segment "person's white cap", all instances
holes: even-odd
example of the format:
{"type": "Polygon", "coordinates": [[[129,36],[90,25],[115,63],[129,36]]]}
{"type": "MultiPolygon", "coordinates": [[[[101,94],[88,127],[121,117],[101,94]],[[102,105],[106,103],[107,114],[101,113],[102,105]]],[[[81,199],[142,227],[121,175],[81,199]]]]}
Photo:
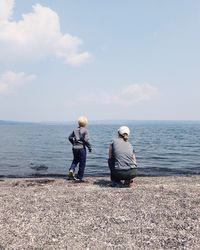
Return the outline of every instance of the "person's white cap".
{"type": "Polygon", "coordinates": [[[130,129],[126,126],[122,126],[118,129],[118,133],[121,135],[126,134],[129,136],[130,132],[130,129]]]}

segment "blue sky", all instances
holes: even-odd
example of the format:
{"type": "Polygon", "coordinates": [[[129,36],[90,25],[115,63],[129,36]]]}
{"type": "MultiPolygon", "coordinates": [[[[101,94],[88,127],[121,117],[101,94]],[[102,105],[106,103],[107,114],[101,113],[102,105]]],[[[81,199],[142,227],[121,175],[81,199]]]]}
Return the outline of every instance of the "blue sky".
{"type": "Polygon", "coordinates": [[[200,120],[200,113],[198,109],[200,105],[200,48],[200,0],[170,0],[166,1],[154,0],[98,1],[93,0],[87,1],[76,0],[70,1],[36,0],[0,0],[0,116],[0,120],[35,121],[69,121],[76,120],[79,115],[86,115],[91,120],[120,120],[124,119],[139,120],[200,120]]]}

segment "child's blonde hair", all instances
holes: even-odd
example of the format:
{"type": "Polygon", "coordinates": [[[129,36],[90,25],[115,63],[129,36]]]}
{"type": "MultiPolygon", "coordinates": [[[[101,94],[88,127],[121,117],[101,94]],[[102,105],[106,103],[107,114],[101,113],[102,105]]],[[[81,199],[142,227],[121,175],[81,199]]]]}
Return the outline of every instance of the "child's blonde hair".
{"type": "Polygon", "coordinates": [[[83,116],[82,116],[78,118],[78,123],[80,127],[85,127],[86,126],[88,122],[87,117],[83,116]]]}

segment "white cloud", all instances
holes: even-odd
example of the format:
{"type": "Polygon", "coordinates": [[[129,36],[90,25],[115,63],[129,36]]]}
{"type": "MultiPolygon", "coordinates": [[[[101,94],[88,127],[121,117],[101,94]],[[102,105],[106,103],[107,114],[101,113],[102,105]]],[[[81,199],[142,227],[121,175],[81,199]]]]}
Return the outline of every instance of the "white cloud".
{"type": "Polygon", "coordinates": [[[119,92],[115,94],[102,92],[94,95],[94,94],[81,99],[82,102],[89,103],[110,104],[115,104],[125,106],[129,106],[133,105],[137,103],[151,100],[158,95],[159,91],[158,91],[157,87],[154,86],[148,83],[143,83],[145,84],[132,84],[125,87],[119,92]]]}
{"type": "Polygon", "coordinates": [[[4,21],[9,20],[12,16],[14,5],[15,1],[13,0],[0,0],[0,21],[4,21]]]}
{"type": "Polygon", "coordinates": [[[80,52],[79,48],[83,41],[78,37],[67,34],[62,34],[60,30],[60,22],[58,14],[50,8],[37,4],[33,7],[33,11],[22,15],[22,19],[18,21],[9,21],[14,7],[14,1],[8,0],[3,0],[1,12],[0,27],[0,54],[6,57],[18,59],[36,59],[48,56],[52,56],[57,57],[63,59],[67,63],[73,65],[78,65],[85,62],[89,61],[92,57],[90,53],[86,52],[80,52]]]}
{"type": "Polygon", "coordinates": [[[0,93],[2,93],[14,88],[15,88],[33,80],[36,79],[36,75],[26,75],[24,72],[16,73],[12,71],[6,71],[4,74],[0,75],[0,93]]]}
{"type": "Polygon", "coordinates": [[[133,84],[128,86],[119,94],[118,98],[121,103],[127,105],[137,103],[143,101],[147,101],[152,99],[158,93],[158,89],[154,86],[153,86],[148,83],[143,83],[145,84],[133,84]]]}

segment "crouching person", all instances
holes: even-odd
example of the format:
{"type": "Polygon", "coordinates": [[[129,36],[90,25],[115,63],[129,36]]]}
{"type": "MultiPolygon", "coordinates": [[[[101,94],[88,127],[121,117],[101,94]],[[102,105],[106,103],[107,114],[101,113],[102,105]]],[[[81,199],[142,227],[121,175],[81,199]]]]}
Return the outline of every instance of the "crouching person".
{"type": "Polygon", "coordinates": [[[116,187],[120,187],[124,186],[131,187],[134,185],[133,180],[136,176],[137,172],[137,167],[135,153],[131,144],[128,140],[130,132],[129,128],[125,126],[121,126],[118,130],[118,138],[113,139],[113,140],[109,147],[109,155],[108,164],[111,172],[111,176],[112,186],[116,187]]]}

